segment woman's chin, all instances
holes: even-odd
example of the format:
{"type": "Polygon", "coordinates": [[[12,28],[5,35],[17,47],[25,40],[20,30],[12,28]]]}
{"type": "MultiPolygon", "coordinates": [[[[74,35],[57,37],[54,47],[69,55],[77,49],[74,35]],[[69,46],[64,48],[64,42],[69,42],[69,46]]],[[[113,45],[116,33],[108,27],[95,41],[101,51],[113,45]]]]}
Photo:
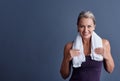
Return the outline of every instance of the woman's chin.
{"type": "Polygon", "coordinates": [[[88,39],[92,36],[83,36],[84,39],[88,39]]]}

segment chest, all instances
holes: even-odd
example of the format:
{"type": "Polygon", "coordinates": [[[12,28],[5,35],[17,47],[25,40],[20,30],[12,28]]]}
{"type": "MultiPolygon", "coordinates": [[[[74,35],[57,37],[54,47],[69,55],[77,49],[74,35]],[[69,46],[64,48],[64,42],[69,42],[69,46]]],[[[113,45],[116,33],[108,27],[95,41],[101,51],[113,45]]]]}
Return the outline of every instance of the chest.
{"type": "Polygon", "coordinates": [[[85,45],[83,45],[84,51],[85,56],[87,56],[91,54],[91,45],[89,44],[85,45]]]}

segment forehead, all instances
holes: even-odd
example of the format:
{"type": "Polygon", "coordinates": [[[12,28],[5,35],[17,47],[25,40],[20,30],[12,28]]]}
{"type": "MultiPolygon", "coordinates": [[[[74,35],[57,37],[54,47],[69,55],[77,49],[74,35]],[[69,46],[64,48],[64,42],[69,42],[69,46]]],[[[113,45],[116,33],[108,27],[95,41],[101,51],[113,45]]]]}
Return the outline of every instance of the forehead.
{"type": "Polygon", "coordinates": [[[94,23],[92,18],[81,18],[79,22],[79,24],[86,24],[93,25],[94,23]]]}

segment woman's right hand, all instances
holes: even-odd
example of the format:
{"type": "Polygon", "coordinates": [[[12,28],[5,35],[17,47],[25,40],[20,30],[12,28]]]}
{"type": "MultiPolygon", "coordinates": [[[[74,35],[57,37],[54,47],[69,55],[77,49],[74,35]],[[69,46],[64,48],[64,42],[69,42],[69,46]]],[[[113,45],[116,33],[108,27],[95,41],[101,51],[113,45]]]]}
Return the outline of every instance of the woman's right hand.
{"type": "Polygon", "coordinates": [[[67,61],[65,62],[70,62],[74,56],[78,56],[80,54],[80,50],[76,49],[72,49],[72,45],[74,45],[70,42],[71,43],[67,43],[64,48],[64,60],[63,58],[64,62],[67,61]]]}
{"type": "Polygon", "coordinates": [[[70,51],[70,55],[71,59],[70,57],[71,61],[73,57],[78,56],[79,56],[80,52],[80,50],[76,49],[71,49],[70,51]]]}

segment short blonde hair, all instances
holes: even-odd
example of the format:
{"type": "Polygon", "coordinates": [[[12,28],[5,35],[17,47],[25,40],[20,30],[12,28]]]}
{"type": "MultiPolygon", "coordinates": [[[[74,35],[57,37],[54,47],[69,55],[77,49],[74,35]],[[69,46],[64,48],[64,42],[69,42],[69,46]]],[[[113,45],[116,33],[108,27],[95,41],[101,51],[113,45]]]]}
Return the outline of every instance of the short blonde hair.
{"type": "Polygon", "coordinates": [[[91,18],[93,21],[95,25],[96,23],[96,22],[94,14],[90,11],[82,11],[79,15],[77,21],[77,26],[79,24],[79,20],[82,18],[91,18]]]}

